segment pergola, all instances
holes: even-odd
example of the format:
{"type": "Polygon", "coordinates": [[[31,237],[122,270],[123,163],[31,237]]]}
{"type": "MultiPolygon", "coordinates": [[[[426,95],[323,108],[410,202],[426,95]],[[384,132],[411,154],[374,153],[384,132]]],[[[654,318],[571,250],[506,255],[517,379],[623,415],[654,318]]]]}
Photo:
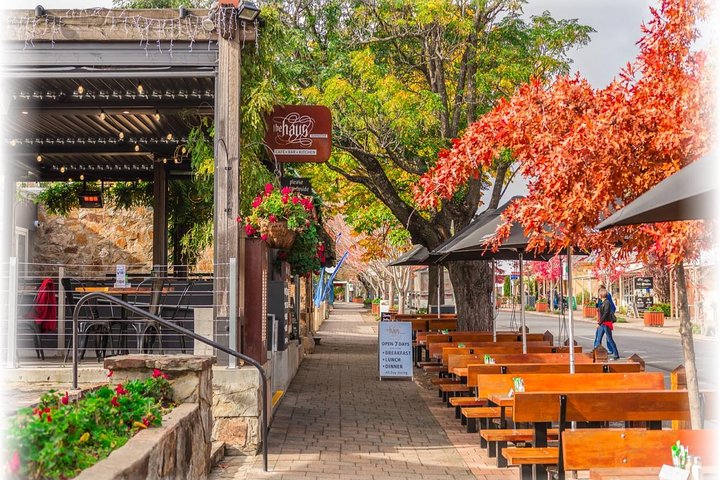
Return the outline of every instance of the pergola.
{"type": "Polygon", "coordinates": [[[238,315],[243,311],[243,243],[235,217],[239,216],[240,94],[241,49],[245,46],[255,48],[256,21],[243,20],[237,8],[223,6],[212,10],[116,10],[100,9],[60,11],[52,10],[7,10],[0,13],[6,57],[2,70],[5,83],[2,94],[4,174],[3,192],[7,199],[14,194],[16,181],[105,181],[150,180],[154,182],[153,239],[153,265],[167,265],[167,180],[191,174],[185,143],[191,125],[203,116],[213,116],[215,131],[214,248],[216,317],[229,317],[229,284],[238,281],[238,315]],[[237,279],[230,279],[230,258],[238,259],[237,279]]]}

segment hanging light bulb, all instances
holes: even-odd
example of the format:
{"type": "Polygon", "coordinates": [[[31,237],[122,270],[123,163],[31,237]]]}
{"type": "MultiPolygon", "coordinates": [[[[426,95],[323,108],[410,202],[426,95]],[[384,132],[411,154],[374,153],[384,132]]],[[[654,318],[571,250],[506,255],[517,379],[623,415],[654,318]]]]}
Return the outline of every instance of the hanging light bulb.
{"type": "Polygon", "coordinates": [[[139,152],[140,151],[140,147],[139,144],[135,144],[134,149],[135,152],[139,152]]]}
{"type": "Polygon", "coordinates": [[[38,162],[41,162],[43,159],[42,155],[40,154],[38,154],[36,158],[38,162]]]}
{"type": "Polygon", "coordinates": [[[144,88],[142,84],[143,83],[138,83],[137,88],[137,92],[142,95],[144,92],[144,88]]]}
{"type": "Polygon", "coordinates": [[[120,131],[122,132],[119,132],[118,136],[120,140],[123,140],[125,136],[124,133],[125,132],[120,131]]]}
{"type": "Polygon", "coordinates": [[[81,95],[83,94],[85,90],[82,84],[79,84],[77,88],[77,92],[80,96],[81,95]]]}
{"type": "Polygon", "coordinates": [[[173,160],[175,164],[177,164],[181,163],[181,159],[177,158],[179,157],[174,157],[174,159],[173,160]]]}
{"type": "Polygon", "coordinates": [[[158,121],[160,120],[161,116],[158,110],[156,109],[154,114],[154,118],[158,121]]]}
{"type": "Polygon", "coordinates": [[[100,111],[100,119],[104,121],[106,120],[106,114],[102,108],[100,111]]]}
{"type": "Polygon", "coordinates": [[[62,173],[65,173],[66,169],[65,166],[63,166],[60,168],[60,172],[62,173]]]}
{"type": "Polygon", "coordinates": [[[187,148],[184,146],[182,146],[181,151],[182,154],[186,154],[187,152],[187,148]]]}
{"type": "Polygon", "coordinates": [[[72,178],[68,178],[68,183],[72,183],[73,181],[73,179],[72,178]]]}
{"type": "Polygon", "coordinates": [[[81,174],[79,177],[80,180],[83,181],[84,181],[85,177],[84,178],[84,174],[81,174]]]}
{"type": "Polygon", "coordinates": [[[173,135],[172,133],[168,133],[166,137],[167,140],[171,140],[173,139],[173,135]]]}
{"type": "Polygon", "coordinates": [[[163,158],[162,160],[163,164],[167,164],[168,159],[167,158],[163,158]]]}

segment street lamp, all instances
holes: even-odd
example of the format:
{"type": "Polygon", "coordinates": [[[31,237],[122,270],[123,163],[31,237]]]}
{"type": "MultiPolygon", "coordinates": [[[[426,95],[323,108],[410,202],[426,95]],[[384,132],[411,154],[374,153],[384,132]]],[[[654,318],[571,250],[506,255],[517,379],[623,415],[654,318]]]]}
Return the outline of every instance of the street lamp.
{"type": "Polygon", "coordinates": [[[238,11],[237,15],[239,19],[249,22],[253,22],[260,14],[260,10],[254,3],[250,2],[244,2],[238,6],[238,11]]]}

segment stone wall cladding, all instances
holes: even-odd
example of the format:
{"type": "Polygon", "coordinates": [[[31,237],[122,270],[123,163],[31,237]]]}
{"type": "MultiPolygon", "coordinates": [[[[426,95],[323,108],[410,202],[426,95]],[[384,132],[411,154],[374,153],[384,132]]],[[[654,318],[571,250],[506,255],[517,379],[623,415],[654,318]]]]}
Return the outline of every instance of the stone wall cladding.
{"type": "Polygon", "coordinates": [[[124,446],[114,451],[105,459],[74,477],[78,480],[85,480],[156,479],[202,479],[207,477],[210,469],[210,453],[211,445],[206,441],[200,405],[187,403],[179,405],[163,419],[163,426],[140,431],[124,446]]]}
{"type": "Polygon", "coordinates": [[[215,368],[213,387],[213,415],[214,419],[212,437],[213,441],[221,441],[226,443],[225,455],[255,454],[261,442],[260,419],[262,393],[259,375],[256,369],[250,366],[245,366],[238,369],[225,369],[221,367],[215,368]]]}

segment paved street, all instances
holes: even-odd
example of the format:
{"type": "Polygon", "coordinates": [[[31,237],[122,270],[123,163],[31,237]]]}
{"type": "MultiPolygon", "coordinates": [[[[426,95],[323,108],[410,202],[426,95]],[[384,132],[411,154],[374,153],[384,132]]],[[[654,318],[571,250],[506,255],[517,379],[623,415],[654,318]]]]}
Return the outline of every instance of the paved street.
{"type": "MultiPolygon", "coordinates": [[[[643,330],[633,329],[633,325],[617,324],[613,334],[622,358],[636,353],[644,359],[648,370],[658,370],[669,372],[683,363],[683,355],[679,337],[671,331],[666,331],[661,334],[643,330]]],[[[699,374],[700,388],[716,388],[717,376],[714,366],[717,362],[717,340],[713,340],[706,337],[695,337],[696,356],[699,374]]],[[[526,323],[531,332],[543,332],[547,329],[557,337],[559,321],[557,316],[553,317],[527,312],[526,323]]],[[[592,349],[595,333],[595,324],[587,320],[579,319],[575,324],[575,340],[585,349],[592,349]]],[[[509,329],[511,324],[511,316],[510,312],[501,311],[498,323],[500,329],[509,329]]],[[[519,324],[519,314],[516,313],[516,320],[519,324]]]]}
{"type": "MultiPolygon", "coordinates": [[[[215,480],[255,478],[418,479],[508,479],[517,477],[516,469],[499,470],[491,466],[479,471],[473,464],[477,477],[463,459],[463,452],[459,452],[426,403],[426,398],[439,406],[435,392],[421,392],[421,387],[410,381],[379,381],[377,375],[377,327],[374,321],[365,323],[356,304],[338,304],[329,320],[325,322],[320,332],[322,343],[315,352],[304,360],[273,421],[270,437],[270,473],[264,474],[261,468],[261,456],[256,456],[251,463],[237,457],[228,458],[211,478],[215,480]]],[[[452,431],[453,437],[462,439],[462,447],[474,447],[477,435],[459,437],[452,431]]]]}

